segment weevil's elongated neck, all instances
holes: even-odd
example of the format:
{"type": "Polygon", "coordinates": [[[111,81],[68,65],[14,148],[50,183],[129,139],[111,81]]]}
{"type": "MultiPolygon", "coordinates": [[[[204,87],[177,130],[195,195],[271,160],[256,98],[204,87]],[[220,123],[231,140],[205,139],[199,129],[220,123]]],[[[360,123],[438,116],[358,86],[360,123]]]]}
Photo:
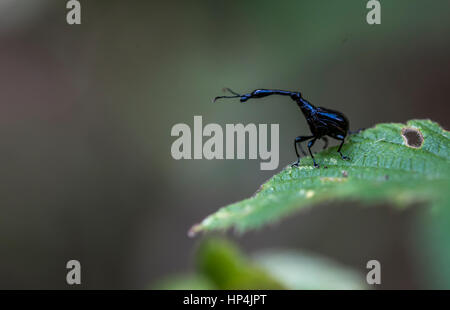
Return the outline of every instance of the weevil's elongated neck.
{"type": "Polygon", "coordinates": [[[305,116],[306,117],[308,117],[312,115],[316,108],[310,103],[306,100],[300,97],[296,101],[302,112],[305,116]]]}
{"type": "Polygon", "coordinates": [[[310,117],[316,109],[313,105],[306,100],[302,98],[301,93],[299,92],[286,91],[282,90],[264,89],[256,89],[250,93],[241,95],[241,94],[235,92],[228,88],[224,90],[226,90],[232,94],[232,96],[221,96],[215,97],[213,101],[224,98],[240,98],[240,102],[245,102],[250,99],[263,98],[272,95],[277,95],[290,96],[292,100],[296,102],[302,111],[306,118],[310,117]]]}
{"type": "Polygon", "coordinates": [[[248,99],[257,98],[261,98],[266,97],[272,95],[276,95],[291,96],[291,97],[297,93],[281,90],[262,89],[258,89],[251,92],[252,93],[242,95],[240,101],[243,102],[247,101],[248,99]]]}

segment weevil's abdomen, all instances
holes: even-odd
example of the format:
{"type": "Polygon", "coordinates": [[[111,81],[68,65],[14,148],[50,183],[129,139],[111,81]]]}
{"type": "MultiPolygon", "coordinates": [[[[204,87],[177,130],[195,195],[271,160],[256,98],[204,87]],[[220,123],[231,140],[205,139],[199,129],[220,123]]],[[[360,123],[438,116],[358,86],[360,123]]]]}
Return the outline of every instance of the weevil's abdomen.
{"type": "Polygon", "coordinates": [[[311,127],[311,131],[316,133],[319,135],[327,135],[333,137],[346,137],[349,127],[349,122],[346,116],[340,112],[320,107],[318,107],[314,114],[314,123],[313,121],[314,131],[311,127]]]}

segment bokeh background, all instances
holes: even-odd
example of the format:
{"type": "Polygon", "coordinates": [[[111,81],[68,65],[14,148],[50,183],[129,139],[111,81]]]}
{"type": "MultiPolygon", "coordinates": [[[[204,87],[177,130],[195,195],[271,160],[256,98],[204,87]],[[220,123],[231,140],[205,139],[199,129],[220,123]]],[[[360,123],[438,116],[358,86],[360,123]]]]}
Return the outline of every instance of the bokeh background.
{"type": "MultiPolygon", "coordinates": [[[[404,122],[412,118],[429,118],[449,129],[448,91],[450,87],[450,1],[408,0],[382,1],[381,25],[367,25],[366,1],[154,1],[82,0],[82,25],[66,25],[66,0],[0,0],[0,284],[0,288],[67,288],[65,263],[77,258],[82,264],[82,288],[95,289],[147,288],[165,276],[191,270],[194,248],[201,237],[187,238],[189,227],[223,205],[248,197],[276,171],[259,171],[259,160],[174,160],[170,154],[172,126],[177,123],[193,124],[193,115],[203,115],[203,123],[280,123],[280,169],[295,160],[292,139],[309,131],[297,106],[285,98],[273,97],[243,105],[210,102],[226,86],[240,92],[261,88],[300,90],[313,104],[343,111],[351,121],[351,129],[370,127],[379,122],[404,122]]],[[[367,260],[378,259],[382,264],[382,288],[427,288],[419,255],[421,250],[414,241],[416,218],[422,207],[418,206],[400,212],[385,206],[366,208],[353,204],[335,204],[331,202],[269,227],[240,236],[228,234],[247,253],[273,247],[300,249],[329,257],[342,264],[364,271],[367,260]]]]}

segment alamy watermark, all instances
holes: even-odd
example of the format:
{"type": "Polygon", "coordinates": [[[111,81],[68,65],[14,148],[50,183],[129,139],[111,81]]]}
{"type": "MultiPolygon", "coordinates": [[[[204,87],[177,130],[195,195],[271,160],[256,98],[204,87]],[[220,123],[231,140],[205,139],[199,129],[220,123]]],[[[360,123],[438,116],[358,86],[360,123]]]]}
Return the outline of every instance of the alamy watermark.
{"type": "Polygon", "coordinates": [[[194,116],[194,128],[192,133],[190,126],[183,123],[176,124],[172,127],[171,136],[179,137],[172,143],[171,150],[172,157],[177,160],[184,159],[206,159],[210,160],[215,159],[245,159],[248,152],[248,159],[255,159],[259,158],[264,161],[260,163],[260,170],[273,170],[278,168],[279,162],[279,124],[270,124],[270,149],[268,143],[268,124],[262,124],[256,125],[251,123],[244,126],[243,124],[226,124],[225,129],[225,140],[224,137],[224,131],[219,124],[211,123],[203,127],[203,123],[202,116],[194,116]],[[204,137],[210,137],[204,142],[204,137]],[[193,151],[192,148],[192,137],[193,139],[193,151]]]}
{"type": "Polygon", "coordinates": [[[69,269],[66,276],[66,280],[67,284],[72,285],[77,284],[81,284],[81,265],[79,261],[77,260],[69,260],[66,265],[66,269],[69,269]]]}
{"type": "Polygon", "coordinates": [[[371,10],[367,13],[366,18],[366,20],[369,25],[380,24],[381,24],[381,5],[379,1],[377,0],[369,0],[366,5],[366,8],[371,10]]]}
{"type": "Polygon", "coordinates": [[[371,260],[367,262],[366,268],[371,270],[367,273],[366,278],[366,280],[369,285],[380,284],[381,284],[381,265],[379,261],[377,260],[371,260]]]}
{"type": "Polygon", "coordinates": [[[81,5],[79,1],[75,0],[68,0],[66,4],[66,9],[68,9],[68,11],[66,15],[66,18],[67,24],[72,25],[77,25],[81,24],[81,5]]]}
{"type": "MultiPolygon", "coordinates": [[[[77,0],[68,0],[65,7],[69,10],[66,15],[66,20],[69,25],[77,25],[81,24],[81,3],[77,0]]],[[[371,10],[366,14],[366,20],[368,24],[372,25],[377,24],[381,24],[381,3],[377,0],[369,0],[366,5],[366,8],[371,10]]]]}

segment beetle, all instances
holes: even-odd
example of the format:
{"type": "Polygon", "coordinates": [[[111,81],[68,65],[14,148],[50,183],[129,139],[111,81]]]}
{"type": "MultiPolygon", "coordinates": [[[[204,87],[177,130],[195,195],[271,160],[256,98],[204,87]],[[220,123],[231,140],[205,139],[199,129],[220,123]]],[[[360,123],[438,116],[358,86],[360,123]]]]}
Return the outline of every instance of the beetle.
{"type": "Polygon", "coordinates": [[[349,130],[349,122],[346,116],[341,112],[321,107],[316,107],[302,97],[301,92],[296,92],[280,90],[262,89],[255,90],[250,93],[241,95],[226,87],[224,90],[230,92],[233,96],[218,96],[214,98],[213,103],[218,99],[229,98],[240,98],[240,102],[245,102],[250,99],[266,97],[272,95],[279,95],[288,96],[297,103],[303,114],[309,126],[312,135],[306,136],[297,136],[294,141],[294,146],[297,157],[297,161],[292,166],[298,166],[300,162],[300,156],[297,147],[298,146],[303,155],[307,156],[301,146],[301,142],[309,141],[307,145],[310,156],[311,155],[315,168],[319,167],[314,158],[311,148],[317,140],[321,139],[325,141],[324,150],[328,145],[328,141],[327,136],[341,141],[337,151],[343,160],[350,160],[350,158],[342,154],[341,149],[344,143],[349,130]]]}

